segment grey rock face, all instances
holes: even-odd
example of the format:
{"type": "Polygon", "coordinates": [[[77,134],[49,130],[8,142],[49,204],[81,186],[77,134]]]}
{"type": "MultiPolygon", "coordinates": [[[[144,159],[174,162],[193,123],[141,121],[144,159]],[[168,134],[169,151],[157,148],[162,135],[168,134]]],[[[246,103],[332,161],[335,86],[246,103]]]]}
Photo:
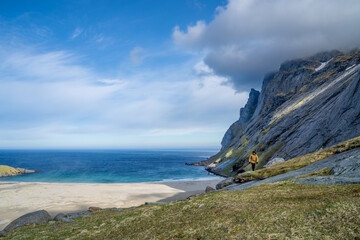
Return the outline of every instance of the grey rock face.
{"type": "Polygon", "coordinates": [[[73,220],[66,218],[61,218],[60,221],[69,223],[73,222],[73,220]]]}
{"type": "Polygon", "coordinates": [[[232,184],[234,184],[234,180],[236,180],[232,177],[228,177],[230,178],[227,178],[223,180],[216,185],[216,189],[219,190],[217,189],[221,189],[232,184]]]}
{"type": "Polygon", "coordinates": [[[92,212],[98,211],[103,209],[99,207],[89,207],[89,211],[92,212]]]}
{"type": "Polygon", "coordinates": [[[233,137],[233,134],[231,126],[226,132],[221,142],[222,148],[223,149],[227,147],[231,141],[233,137]]]}
{"type": "MultiPolygon", "coordinates": [[[[206,161],[207,165],[221,157],[223,163],[232,160],[230,165],[235,166],[240,170],[245,168],[248,163],[247,159],[250,150],[257,151],[262,164],[264,165],[271,159],[279,157],[289,159],[316,151],[322,148],[334,145],[340,142],[356,137],[360,135],[360,50],[349,53],[342,53],[338,51],[324,52],[308,58],[294,60],[283,63],[278,72],[269,74],[265,77],[260,95],[250,94],[248,104],[242,109],[240,119],[231,126],[223,138],[221,151],[206,161]],[[315,70],[325,61],[330,61],[319,71],[315,70]],[[227,154],[232,148],[233,154],[227,154]]],[[[216,174],[230,176],[230,172],[225,172],[221,169],[209,169],[216,174]]]]}
{"type": "Polygon", "coordinates": [[[63,213],[60,213],[58,214],[54,217],[55,222],[56,221],[60,221],[61,219],[66,217],[67,216],[63,213]]]}
{"type": "Polygon", "coordinates": [[[254,90],[256,89],[251,89],[248,100],[245,106],[246,107],[241,108],[240,111],[239,125],[242,125],[249,121],[250,119],[253,115],[257,106],[260,93],[261,92],[254,90]]]}
{"type": "Polygon", "coordinates": [[[269,167],[274,165],[285,161],[285,159],[281,158],[275,158],[271,160],[265,165],[263,166],[265,167],[269,167]]]}
{"type": "Polygon", "coordinates": [[[355,184],[359,184],[360,182],[360,178],[356,178],[340,177],[312,177],[310,178],[306,178],[294,180],[293,182],[297,183],[315,185],[338,185],[355,184]]]}
{"type": "Polygon", "coordinates": [[[254,113],[257,107],[260,94],[260,92],[254,89],[251,89],[248,100],[246,104],[243,108],[240,109],[240,115],[239,120],[234,123],[226,132],[221,142],[222,148],[223,149],[225,149],[231,142],[234,136],[234,131],[235,131],[240,127],[250,120],[254,113]]]}
{"type": "Polygon", "coordinates": [[[209,193],[215,191],[215,189],[209,186],[207,186],[205,190],[205,193],[209,193]]]}
{"type": "Polygon", "coordinates": [[[19,227],[26,225],[32,224],[36,224],[47,223],[50,219],[51,221],[51,217],[47,211],[43,210],[40,210],[38,211],[26,214],[18,218],[13,221],[8,225],[5,227],[4,231],[7,232],[19,227]]]}

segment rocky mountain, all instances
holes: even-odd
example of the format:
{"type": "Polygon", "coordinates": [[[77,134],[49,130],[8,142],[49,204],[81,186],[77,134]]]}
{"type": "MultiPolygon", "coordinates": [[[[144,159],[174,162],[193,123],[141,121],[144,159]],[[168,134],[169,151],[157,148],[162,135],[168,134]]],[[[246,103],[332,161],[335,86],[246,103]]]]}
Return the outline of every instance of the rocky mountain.
{"type": "Polygon", "coordinates": [[[261,92],[251,89],[247,104],[240,111],[240,118],[232,124],[223,137],[221,151],[207,160],[197,163],[201,165],[211,165],[207,169],[214,173],[225,176],[231,176],[250,169],[248,158],[252,151],[257,151],[259,158],[257,169],[261,168],[270,160],[274,158],[282,158],[286,160],[321,149],[360,135],[360,49],[345,53],[339,51],[323,52],[310,57],[288,61],[282,64],[278,71],[266,75],[263,81],[261,92]]]}

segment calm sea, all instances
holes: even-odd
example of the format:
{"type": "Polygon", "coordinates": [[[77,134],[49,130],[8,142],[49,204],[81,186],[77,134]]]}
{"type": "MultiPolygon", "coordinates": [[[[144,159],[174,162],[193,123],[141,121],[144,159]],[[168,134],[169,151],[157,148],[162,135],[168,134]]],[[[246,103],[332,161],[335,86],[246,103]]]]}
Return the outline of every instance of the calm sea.
{"type": "Polygon", "coordinates": [[[219,178],[208,174],[203,167],[189,166],[184,164],[204,160],[217,152],[219,150],[214,148],[212,149],[150,150],[42,150],[0,150],[0,165],[6,165],[34,170],[38,170],[38,173],[14,177],[0,178],[1,181],[53,182],[94,183],[126,183],[167,181],[192,180],[219,178]]]}

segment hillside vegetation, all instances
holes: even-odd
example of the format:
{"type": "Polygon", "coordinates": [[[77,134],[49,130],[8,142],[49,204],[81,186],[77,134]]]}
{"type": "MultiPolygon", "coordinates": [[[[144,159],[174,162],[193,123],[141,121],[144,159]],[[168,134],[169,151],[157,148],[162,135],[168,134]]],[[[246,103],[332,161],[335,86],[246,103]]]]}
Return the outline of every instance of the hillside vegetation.
{"type": "Polygon", "coordinates": [[[0,177],[16,175],[21,174],[21,170],[19,169],[14,168],[6,165],[0,165],[0,177]]]}
{"type": "Polygon", "coordinates": [[[359,221],[360,207],[360,185],[328,186],[316,186],[297,184],[286,181],[273,184],[266,184],[243,191],[217,192],[193,198],[189,200],[156,205],[144,205],[135,209],[126,209],[122,211],[105,210],[92,213],[90,217],[75,219],[73,223],[58,222],[32,226],[26,226],[8,233],[7,239],[354,239],[360,235],[359,221]]]}
{"type": "Polygon", "coordinates": [[[0,165],[0,177],[3,177],[16,176],[30,173],[34,173],[37,172],[33,170],[29,170],[21,168],[15,168],[5,165],[0,165]]]}

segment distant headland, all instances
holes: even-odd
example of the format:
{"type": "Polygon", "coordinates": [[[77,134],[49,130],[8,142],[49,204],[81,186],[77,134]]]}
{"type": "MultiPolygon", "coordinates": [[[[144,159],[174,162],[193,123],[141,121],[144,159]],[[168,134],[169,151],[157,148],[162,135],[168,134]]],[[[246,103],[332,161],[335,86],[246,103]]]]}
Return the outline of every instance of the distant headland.
{"type": "Polygon", "coordinates": [[[29,170],[22,168],[15,168],[5,165],[0,165],[0,177],[21,176],[20,175],[35,173],[37,171],[33,170],[29,170]]]}

